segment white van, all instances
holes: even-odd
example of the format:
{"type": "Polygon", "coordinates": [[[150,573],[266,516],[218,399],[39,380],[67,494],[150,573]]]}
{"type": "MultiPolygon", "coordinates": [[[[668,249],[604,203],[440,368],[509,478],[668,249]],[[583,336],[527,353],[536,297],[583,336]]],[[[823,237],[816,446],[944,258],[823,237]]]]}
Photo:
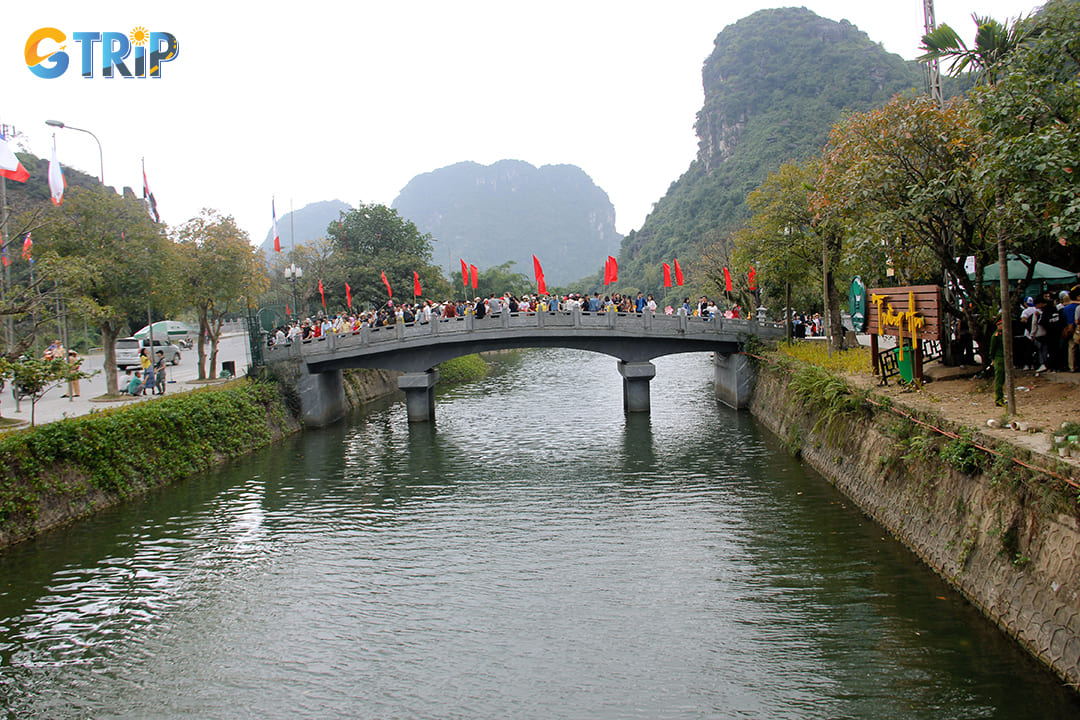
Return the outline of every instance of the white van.
{"type": "Polygon", "coordinates": [[[129,367],[139,369],[141,365],[139,351],[143,349],[147,349],[151,360],[151,364],[155,363],[157,350],[163,352],[165,361],[175,366],[181,361],[180,349],[166,340],[154,339],[153,344],[153,351],[150,352],[150,341],[147,337],[142,339],[131,337],[118,339],[115,348],[117,366],[122,372],[129,367]]]}

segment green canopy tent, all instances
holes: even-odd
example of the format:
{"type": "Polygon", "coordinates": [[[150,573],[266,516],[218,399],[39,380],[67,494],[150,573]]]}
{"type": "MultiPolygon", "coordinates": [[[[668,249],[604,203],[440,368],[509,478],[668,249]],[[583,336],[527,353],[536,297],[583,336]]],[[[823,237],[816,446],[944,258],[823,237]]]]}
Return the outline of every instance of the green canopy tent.
{"type": "MultiPolygon", "coordinates": [[[[153,332],[155,340],[164,340],[167,338],[172,341],[197,335],[195,331],[191,330],[187,325],[181,322],[172,320],[154,322],[153,327],[153,332]]],[[[149,326],[145,326],[133,335],[137,338],[144,338],[149,337],[149,326]]]]}
{"type": "MultiPolygon", "coordinates": [[[[1074,285],[1079,281],[1077,272],[1062,269],[1036,260],[1030,284],[1026,288],[1024,295],[1033,295],[1041,292],[1044,287],[1064,285],[1074,285]]],[[[1009,254],[1007,262],[1008,280],[1012,283],[1019,283],[1026,279],[1031,260],[1029,256],[1009,254]]],[[[983,272],[983,284],[997,284],[1000,279],[1000,271],[997,262],[986,266],[983,272]]],[[[969,278],[974,279],[974,272],[968,272],[969,278]]]]}

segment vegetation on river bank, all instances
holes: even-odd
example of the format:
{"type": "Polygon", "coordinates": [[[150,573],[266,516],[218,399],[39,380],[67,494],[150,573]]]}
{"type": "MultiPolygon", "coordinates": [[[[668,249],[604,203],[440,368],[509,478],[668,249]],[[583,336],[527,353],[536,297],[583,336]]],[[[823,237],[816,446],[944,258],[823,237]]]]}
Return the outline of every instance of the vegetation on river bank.
{"type": "Polygon", "coordinates": [[[178,480],[208,469],[222,460],[241,456],[300,427],[287,410],[277,383],[254,381],[237,381],[125,407],[116,408],[0,435],[0,545],[27,536],[52,524],[83,515],[94,507],[110,504],[145,488],[178,480]]]}

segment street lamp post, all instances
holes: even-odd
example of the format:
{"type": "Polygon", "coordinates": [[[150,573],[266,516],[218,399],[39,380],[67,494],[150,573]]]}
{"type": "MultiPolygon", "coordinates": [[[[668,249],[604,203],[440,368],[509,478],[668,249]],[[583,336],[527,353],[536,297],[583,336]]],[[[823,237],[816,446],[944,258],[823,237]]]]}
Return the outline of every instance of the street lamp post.
{"type": "Polygon", "coordinates": [[[61,121],[55,120],[46,120],[46,124],[53,127],[70,129],[86,133],[92,136],[97,143],[99,148],[100,176],[101,182],[103,186],[105,185],[104,181],[103,166],[103,156],[102,147],[99,139],[91,131],[67,125],[61,121]]]}
{"type": "Polygon", "coordinates": [[[303,273],[302,269],[291,262],[290,265],[285,267],[283,271],[284,277],[292,280],[293,300],[293,309],[294,313],[299,313],[297,305],[297,296],[296,283],[298,279],[302,277],[303,273]]]}

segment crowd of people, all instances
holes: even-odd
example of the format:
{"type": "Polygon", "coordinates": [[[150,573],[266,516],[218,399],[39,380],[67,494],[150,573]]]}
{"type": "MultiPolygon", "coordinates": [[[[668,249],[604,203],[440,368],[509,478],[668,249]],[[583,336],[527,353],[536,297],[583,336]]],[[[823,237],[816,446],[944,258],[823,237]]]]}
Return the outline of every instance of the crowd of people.
{"type": "Polygon", "coordinates": [[[1028,296],[1018,317],[1024,338],[1014,350],[1015,365],[1027,370],[1034,370],[1038,373],[1064,371],[1076,372],[1080,367],[1080,334],[1076,333],[1077,308],[1080,303],[1080,284],[1067,291],[1063,290],[1056,294],[1045,292],[1038,296],[1028,296]]]}
{"type": "MultiPolygon", "coordinates": [[[[573,293],[562,296],[547,294],[526,294],[519,297],[512,293],[490,294],[487,298],[476,297],[472,300],[424,301],[413,303],[395,303],[392,299],[377,309],[352,313],[329,314],[294,321],[276,328],[267,340],[271,346],[335,334],[351,333],[366,327],[388,327],[399,323],[415,323],[446,322],[472,313],[476,318],[498,315],[504,311],[511,313],[579,311],[593,313],[615,312],[626,313],[658,313],[658,306],[653,295],[639,292],[634,296],[617,293],[603,296],[598,292],[590,294],[573,293]]],[[[708,320],[719,317],[739,319],[742,309],[736,304],[723,310],[712,300],[702,295],[697,303],[692,303],[689,297],[685,297],[680,307],[687,315],[708,320]]],[[[663,314],[672,315],[678,311],[671,305],[664,307],[663,314]]]]}

